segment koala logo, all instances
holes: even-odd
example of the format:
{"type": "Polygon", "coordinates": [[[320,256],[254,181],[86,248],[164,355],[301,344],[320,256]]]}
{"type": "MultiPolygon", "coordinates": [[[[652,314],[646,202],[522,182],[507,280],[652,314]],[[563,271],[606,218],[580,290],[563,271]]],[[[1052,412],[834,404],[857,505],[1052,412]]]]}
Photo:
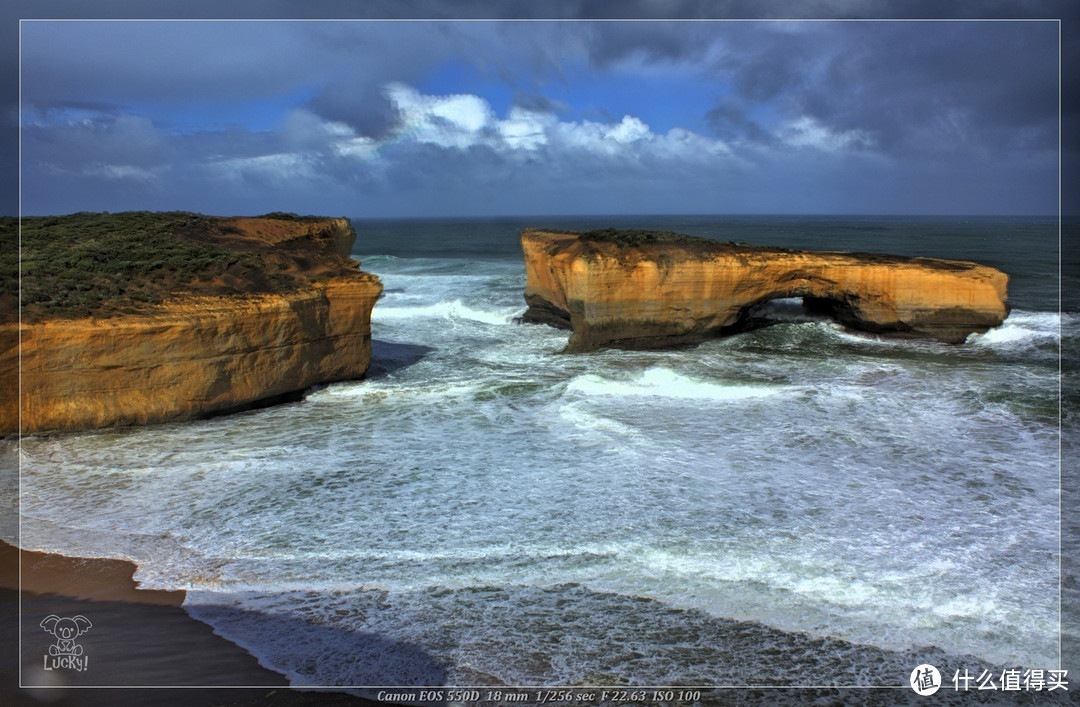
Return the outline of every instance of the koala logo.
{"type": "Polygon", "coordinates": [[[62,668],[84,671],[88,665],[88,656],[83,656],[84,648],[74,640],[92,628],[92,624],[86,617],[79,615],[69,618],[64,618],[54,615],[50,615],[41,621],[40,626],[48,633],[55,637],[55,643],[49,646],[48,654],[45,658],[45,670],[51,670],[62,668]]]}

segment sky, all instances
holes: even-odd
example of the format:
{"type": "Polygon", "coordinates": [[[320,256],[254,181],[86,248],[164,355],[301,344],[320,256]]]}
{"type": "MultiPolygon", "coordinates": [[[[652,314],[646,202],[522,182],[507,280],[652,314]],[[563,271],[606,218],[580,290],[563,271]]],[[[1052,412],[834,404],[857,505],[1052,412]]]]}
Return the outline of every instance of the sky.
{"type": "MultiPolygon", "coordinates": [[[[57,214],[78,211],[183,210],[217,214],[251,214],[272,211],[375,217],[676,213],[1025,214],[1056,215],[1059,207],[1059,157],[1077,154],[1076,135],[1065,128],[1059,150],[1059,31],[1062,4],[994,2],[952,4],[954,16],[1036,18],[1019,21],[885,21],[884,3],[852,2],[778,4],[768,21],[670,21],[704,14],[699,3],[623,3],[633,21],[589,21],[572,2],[549,5],[573,21],[194,21],[66,21],[47,19],[20,22],[21,103],[5,103],[5,128],[21,128],[19,171],[22,214],[57,214]],[[858,17],[867,21],[776,21],[784,17],[858,17]]],[[[504,2],[454,5],[462,18],[517,17],[504,2]]],[[[298,18],[299,3],[260,4],[261,14],[298,18]]],[[[1075,126],[1070,85],[1063,84],[1065,126],[1075,126]]],[[[428,3],[414,17],[448,17],[428,3]]],[[[46,9],[57,17],[77,17],[60,3],[46,9]]],[[[742,3],[724,3],[734,16],[748,16],[742,3]]],[[[146,17],[133,6],[127,15],[119,5],[115,17],[146,17]]],[[[907,17],[919,17],[919,3],[907,3],[907,17]]],[[[198,2],[185,10],[198,18],[198,2]]]]}

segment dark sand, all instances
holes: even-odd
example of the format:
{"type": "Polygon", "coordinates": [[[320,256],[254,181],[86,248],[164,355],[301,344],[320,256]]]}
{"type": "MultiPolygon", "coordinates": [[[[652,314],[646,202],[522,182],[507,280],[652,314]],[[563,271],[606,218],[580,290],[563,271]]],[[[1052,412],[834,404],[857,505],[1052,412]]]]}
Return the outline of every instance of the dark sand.
{"type": "Polygon", "coordinates": [[[0,703],[7,705],[139,705],[369,705],[375,703],[341,693],[300,692],[289,689],[285,677],[260,666],[254,656],[214,633],[209,626],[190,617],[181,607],[185,592],[139,590],[132,579],[135,565],[123,561],[73,558],[22,551],[21,622],[19,600],[19,550],[0,541],[0,617],[5,633],[0,639],[0,703]],[[84,671],[44,669],[47,654],[55,639],[39,625],[51,613],[62,617],[85,616],[93,627],[77,639],[89,663],[84,671]],[[200,690],[192,686],[222,686],[200,690]]]}

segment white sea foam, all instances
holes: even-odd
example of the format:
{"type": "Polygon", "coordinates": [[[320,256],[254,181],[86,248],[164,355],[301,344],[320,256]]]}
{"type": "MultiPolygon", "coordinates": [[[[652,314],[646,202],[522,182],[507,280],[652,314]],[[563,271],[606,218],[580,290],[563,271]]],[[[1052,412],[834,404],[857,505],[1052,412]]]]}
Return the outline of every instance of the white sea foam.
{"type": "Polygon", "coordinates": [[[974,334],[968,337],[967,343],[999,349],[1029,347],[1057,341],[1062,320],[1057,313],[1017,311],[1013,311],[1000,326],[981,334],[974,334]]]}
{"type": "Polygon", "coordinates": [[[384,551],[366,548],[343,548],[333,551],[305,551],[287,550],[261,553],[257,556],[234,558],[270,562],[286,560],[301,561],[317,565],[328,562],[348,561],[358,563],[380,562],[403,563],[449,563],[476,562],[491,563],[512,560],[516,562],[528,561],[535,562],[549,559],[588,556],[595,557],[616,555],[625,548],[619,543],[579,544],[571,546],[547,544],[532,545],[504,542],[476,547],[434,548],[425,551],[402,548],[384,551]]]}
{"type": "Polygon", "coordinates": [[[639,396],[696,400],[730,401],[771,396],[781,392],[782,388],[759,385],[728,385],[697,380],[664,367],[654,367],[646,370],[635,379],[629,381],[615,380],[592,374],[577,376],[566,385],[568,391],[589,396],[611,396],[630,397],[639,396]]]}
{"type": "Polygon", "coordinates": [[[673,553],[669,550],[647,549],[640,553],[640,572],[646,574],[660,571],[674,575],[670,580],[693,589],[696,597],[695,608],[715,609],[709,603],[717,598],[726,602],[725,593],[715,591],[717,583],[736,583],[763,591],[787,593],[789,603],[803,605],[801,611],[813,610],[812,605],[820,603],[857,607],[901,601],[902,597],[887,597],[884,588],[871,579],[850,576],[850,570],[834,560],[822,559],[810,566],[778,552],[776,557],[765,559],[743,549],[727,552],[673,553]]]}
{"type": "Polygon", "coordinates": [[[831,337],[850,343],[866,346],[889,348],[910,348],[918,346],[920,342],[893,337],[881,336],[872,333],[853,331],[836,322],[828,321],[824,322],[817,322],[813,326],[819,327],[831,337]]]}
{"type": "Polygon", "coordinates": [[[628,438],[640,438],[641,434],[628,425],[604,416],[596,414],[585,409],[580,402],[565,404],[559,408],[560,416],[569,423],[580,428],[606,433],[611,433],[628,438]]]}
{"type": "Polygon", "coordinates": [[[520,313],[520,309],[495,311],[479,309],[466,305],[459,298],[451,301],[443,301],[432,305],[403,307],[399,306],[377,306],[373,311],[372,318],[374,322],[406,319],[423,318],[465,319],[492,325],[502,325],[509,324],[520,313]]]}
{"type": "MultiPolygon", "coordinates": [[[[1057,313],[1013,311],[1001,325],[981,334],[972,334],[967,337],[966,344],[996,349],[1025,348],[1056,341],[1059,335],[1058,325],[1061,320],[1057,313]]],[[[859,345],[899,349],[916,349],[937,346],[934,341],[906,339],[852,331],[835,322],[821,322],[814,324],[830,335],[841,340],[859,345]]],[[[1067,314],[1063,325],[1067,326],[1070,319],[1067,314]]]]}
{"type": "Polygon", "coordinates": [[[361,381],[331,385],[309,393],[305,400],[315,403],[331,401],[337,399],[373,399],[384,400],[388,398],[403,400],[422,398],[433,399],[444,399],[462,396],[472,396],[485,389],[488,384],[484,381],[419,385],[403,385],[387,384],[377,381],[361,381]]]}

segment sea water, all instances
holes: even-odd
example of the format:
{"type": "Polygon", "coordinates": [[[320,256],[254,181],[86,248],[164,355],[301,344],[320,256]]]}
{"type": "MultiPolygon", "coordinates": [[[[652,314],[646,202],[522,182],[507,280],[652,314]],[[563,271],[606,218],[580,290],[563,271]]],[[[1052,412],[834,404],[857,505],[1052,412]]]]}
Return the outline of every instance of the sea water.
{"type": "Polygon", "coordinates": [[[186,609],[300,685],[899,685],[915,665],[1057,667],[1059,655],[1059,340],[1076,336],[1076,318],[1058,311],[1058,231],[1054,220],[776,217],[591,218],[356,222],[355,255],[386,287],[373,312],[373,360],[367,379],[314,389],[300,402],[196,422],[23,439],[21,451],[21,545],[34,549],[135,560],[142,587],[188,589],[186,609]],[[789,247],[895,253],[975,260],[1009,272],[1011,313],[1002,326],[958,345],[892,340],[857,334],[804,313],[797,299],[762,306],[773,326],[676,350],[561,355],[568,332],[517,322],[526,305],[518,229],[528,225],[583,229],[609,226],[665,229],[720,239],[789,247]]]}

